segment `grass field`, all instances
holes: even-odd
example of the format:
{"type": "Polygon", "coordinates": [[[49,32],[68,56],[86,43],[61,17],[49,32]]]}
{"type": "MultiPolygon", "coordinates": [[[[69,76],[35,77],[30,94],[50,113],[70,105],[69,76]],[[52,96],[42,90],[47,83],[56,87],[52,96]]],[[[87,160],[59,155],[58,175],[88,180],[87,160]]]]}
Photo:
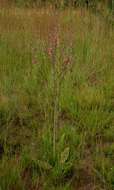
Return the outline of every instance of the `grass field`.
{"type": "Polygon", "coordinates": [[[114,190],[114,29],[112,25],[107,19],[112,17],[106,12],[102,14],[107,17],[94,14],[87,10],[83,9],[70,9],[57,11],[50,8],[44,9],[31,9],[7,8],[0,8],[0,160],[0,190],[114,190]]]}

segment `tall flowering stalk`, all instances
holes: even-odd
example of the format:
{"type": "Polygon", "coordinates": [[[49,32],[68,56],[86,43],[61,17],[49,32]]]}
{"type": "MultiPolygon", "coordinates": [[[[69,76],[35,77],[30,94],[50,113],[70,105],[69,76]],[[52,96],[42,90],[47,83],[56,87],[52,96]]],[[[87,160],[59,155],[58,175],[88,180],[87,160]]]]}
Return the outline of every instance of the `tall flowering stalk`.
{"type": "MultiPolygon", "coordinates": [[[[61,85],[63,81],[65,75],[68,69],[70,68],[71,64],[71,56],[69,56],[65,53],[65,49],[69,50],[69,49],[71,50],[70,46],[66,48],[67,47],[62,47],[63,44],[60,44],[60,28],[56,21],[55,23],[54,21],[54,25],[50,33],[49,40],[48,48],[47,51],[46,51],[50,59],[52,71],[52,92],[53,90],[52,97],[53,108],[52,115],[52,126],[53,132],[52,136],[53,142],[53,158],[55,158],[56,154],[56,145],[57,133],[57,129],[59,125],[59,116],[60,110],[59,101],[61,85]]],[[[32,50],[32,65],[36,65],[40,63],[39,62],[37,59],[37,50],[38,49],[34,48],[32,50]]]]}
{"type": "Polygon", "coordinates": [[[53,155],[55,159],[56,151],[56,145],[57,129],[59,125],[59,111],[60,113],[59,106],[59,102],[60,90],[61,84],[63,80],[67,70],[68,70],[69,66],[71,66],[71,57],[67,56],[64,55],[64,49],[62,52],[61,48],[60,39],[60,35],[59,37],[60,31],[59,33],[60,28],[59,26],[55,26],[53,29],[51,34],[50,35],[50,40],[49,38],[50,45],[48,49],[48,56],[50,57],[52,68],[52,75],[53,87],[52,85],[53,93],[53,127],[53,155]]]}
{"type": "Polygon", "coordinates": [[[58,32],[59,28],[58,27],[54,27],[50,36],[50,47],[48,49],[48,54],[51,60],[52,68],[53,88],[52,86],[53,90],[53,155],[55,159],[56,149],[56,137],[58,125],[59,109],[59,79],[58,75],[59,71],[59,65],[57,57],[57,53],[59,48],[59,30],[58,32]]]}

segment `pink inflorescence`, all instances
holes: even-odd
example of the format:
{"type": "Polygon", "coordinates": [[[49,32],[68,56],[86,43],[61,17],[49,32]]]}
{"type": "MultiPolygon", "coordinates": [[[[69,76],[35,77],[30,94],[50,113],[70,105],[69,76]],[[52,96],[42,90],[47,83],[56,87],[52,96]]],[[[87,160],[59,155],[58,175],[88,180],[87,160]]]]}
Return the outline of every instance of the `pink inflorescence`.
{"type": "Polygon", "coordinates": [[[52,56],[53,52],[53,48],[51,47],[52,48],[48,48],[47,52],[50,57],[52,56]]]}
{"type": "Polygon", "coordinates": [[[67,57],[64,59],[64,63],[66,66],[70,64],[71,61],[69,57],[67,57]]]}
{"type": "Polygon", "coordinates": [[[49,57],[53,57],[52,56],[57,48],[58,48],[59,44],[59,40],[58,29],[57,27],[54,27],[51,33],[50,32],[49,41],[50,46],[47,51],[47,52],[49,56],[49,57]]]}

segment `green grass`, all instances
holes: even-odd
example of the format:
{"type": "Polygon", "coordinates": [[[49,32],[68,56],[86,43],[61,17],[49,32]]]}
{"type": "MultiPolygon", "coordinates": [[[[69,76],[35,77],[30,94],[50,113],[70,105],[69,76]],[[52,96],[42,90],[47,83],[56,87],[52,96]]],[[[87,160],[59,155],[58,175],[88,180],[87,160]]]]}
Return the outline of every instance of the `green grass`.
{"type": "Polygon", "coordinates": [[[114,129],[114,29],[110,23],[104,19],[84,9],[58,11],[56,15],[51,9],[42,9],[40,10],[30,9],[5,8],[0,10],[0,160],[0,190],[49,190],[65,190],[84,189],[93,188],[97,190],[114,190],[114,170],[113,166],[114,150],[114,139],[113,135],[114,129]],[[50,34],[52,37],[54,31],[53,27],[58,27],[59,23],[59,44],[56,48],[56,52],[54,55],[56,58],[56,66],[55,75],[53,75],[53,60],[48,54],[49,49],[53,39],[50,40],[50,34]],[[56,126],[55,135],[53,130],[56,126]],[[53,111],[56,113],[54,117],[53,111]],[[60,83],[60,86],[55,86],[60,83]]]}

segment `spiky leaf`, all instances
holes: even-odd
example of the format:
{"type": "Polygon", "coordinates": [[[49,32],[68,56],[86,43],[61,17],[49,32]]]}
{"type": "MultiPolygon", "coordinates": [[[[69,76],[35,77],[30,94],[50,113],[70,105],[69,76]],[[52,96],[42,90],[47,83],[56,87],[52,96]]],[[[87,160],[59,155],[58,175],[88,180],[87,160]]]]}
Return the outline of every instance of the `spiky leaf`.
{"type": "Polygon", "coordinates": [[[61,154],[60,163],[63,164],[66,162],[69,156],[69,155],[70,150],[68,146],[67,148],[65,148],[63,152],[61,154]]]}
{"type": "Polygon", "coordinates": [[[44,170],[51,170],[52,168],[52,167],[48,162],[39,160],[38,163],[39,167],[44,170]]]}

